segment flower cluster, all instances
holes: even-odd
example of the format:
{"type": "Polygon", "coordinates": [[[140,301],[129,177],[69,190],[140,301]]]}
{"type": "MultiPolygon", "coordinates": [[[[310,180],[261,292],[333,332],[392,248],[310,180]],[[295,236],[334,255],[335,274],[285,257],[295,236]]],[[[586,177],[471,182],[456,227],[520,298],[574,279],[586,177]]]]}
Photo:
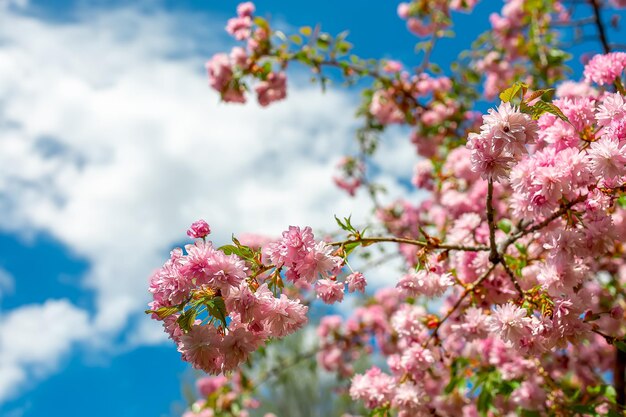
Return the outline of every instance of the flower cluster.
{"type": "Polygon", "coordinates": [[[269,61],[265,61],[269,66],[265,65],[262,58],[269,46],[269,31],[267,27],[256,25],[254,18],[255,6],[250,2],[238,4],[236,17],[229,19],[225,30],[238,41],[246,41],[246,47],[234,46],[229,54],[219,53],[213,56],[206,64],[210,86],[220,93],[221,99],[226,102],[245,103],[248,88],[243,79],[249,75],[257,78],[258,82],[254,89],[257,95],[258,103],[262,106],[267,106],[271,103],[285,99],[287,92],[287,78],[285,73],[281,71],[274,71],[269,61]]]}
{"type": "MultiPolygon", "coordinates": [[[[261,251],[255,251],[236,240],[236,246],[215,247],[205,238],[211,229],[205,221],[198,221],[191,225],[188,234],[192,237],[202,239],[181,249],[172,250],[170,258],[151,278],[149,289],[153,296],[150,306],[153,318],[162,321],[166,332],[176,342],[184,360],[208,373],[217,374],[234,370],[253,352],[272,338],[282,338],[301,328],[307,321],[306,315],[308,308],[297,299],[291,299],[284,293],[277,296],[273,291],[281,285],[281,270],[290,281],[312,284],[317,280],[318,289],[329,285],[328,277],[341,269],[342,259],[332,254],[332,248],[322,242],[316,242],[310,228],[291,227],[279,241],[267,243],[263,250],[274,264],[263,265],[261,251]]],[[[362,286],[361,280],[353,279],[353,285],[362,286]]],[[[341,294],[345,285],[341,282],[341,294]]]]}
{"type": "Polygon", "coordinates": [[[467,147],[471,150],[472,169],[480,174],[482,178],[497,181],[507,179],[509,171],[515,162],[518,162],[527,151],[527,145],[534,143],[537,136],[538,126],[528,115],[524,114],[507,102],[500,105],[497,110],[489,110],[488,115],[484,116],[480,134],[469,134],[467,147]]]}

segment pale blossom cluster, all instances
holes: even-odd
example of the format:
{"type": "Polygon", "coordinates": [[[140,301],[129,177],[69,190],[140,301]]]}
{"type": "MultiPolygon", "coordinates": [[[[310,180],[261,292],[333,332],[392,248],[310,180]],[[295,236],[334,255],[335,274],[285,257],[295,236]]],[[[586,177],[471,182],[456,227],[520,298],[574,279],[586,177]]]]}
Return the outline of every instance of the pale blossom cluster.
{"type": "Polygon", "coordinates": [[[220,53],[213,56],[206,64],[210,86],[220,93],[222,100],[226,102],[245,103],[248,88],[243,78],[249,74],[259,79],[254,89],[260,106],[267,106],[272,103],[286,98],[287,90],[287,77],[283,71],[270,69],[266,70],[261,59],[268,46],[269,34],[266,27],[255,27],[253,14],[255,10],[254,4],[250,2],[238,4],[236,17],[229,19],[225,30],[238,41],[246,41],[246,48],[239,46],[233,47],[230,54],[220,53]]]}
{"type": "Polygon", "coordinates": [[[586,64],[584,72],[585,80],[588,82],[593,82],[599,85],[613,84],[617,79],[621,79],[624,69],[626,66],[626,53],[622,52],[613,52],[602,55],[596,55],[586,64]]]}
{"type": "Polygon", "coordinates": [[[471,151],[472,170],[480,174],[482,178],[498,182],[507,179],[511,167],[517,162],[528,152],[527,147],[536,141],[538,128],[537,123],[531,119],[529,115],[523,113],[506,101],[500,105],[496,110],[490,109],[487,115],[483,116],[483,123],[480,133],[471,133],[468,138],[467,146],[471,151]]]}
{"type": "MultiPolygon", "coordinates": [[[[242,373],[237,372],[229,377],[223,376],[204,376],[199,378],[196,382],[195,386],[198,399],[190,405],[189,409],[181,417],[218,417],[226,415],[240,417],[249,417],[251,412],[259,407],[261,404],[259,400],[251,396],[247,388],[247,381],[242,373]]],[[[276,417],[270,413],[266,413],[263,417],[276,417]]]]}
{"type": "MultiPolygon", "coordinates": [[[[150,306],[153,318],[163,321],[165,330],[178,346],[184,360],[207,373],[217,374],[234,370],[252,353],[272,338],[282,338],[294,332],[307,323],[307,308],[299,299],[291,299],[285,293],[275,294],[281,272],[291,281],[312,284],[320,278],[317,284],[318,294],[325,285],[333,288],[328,276],[341,270],[342,259],[334,255],[332,248],[322,242],[316,242],[310,228],[291,227],[280,240],[269,242],[258,253],[246,246],[216,248],[206,237],[210,231],[208,224],[201,220],[193,223],[187,234],[198,240],[182,249],[173,250],[169,259],[150,279],[149,289],[153,296],[150,306]],[[261,251],[265,252],[273,264],[262,264],[261,251]]],[[[333,296],[337,302],[343,295],[344,283],[338,283],[339,293],[329,290],[329,295],[322,295],[326,302],[333,296]]],[[[363,286],[362,281],[352,278],[352,285],[363,286]]]]}

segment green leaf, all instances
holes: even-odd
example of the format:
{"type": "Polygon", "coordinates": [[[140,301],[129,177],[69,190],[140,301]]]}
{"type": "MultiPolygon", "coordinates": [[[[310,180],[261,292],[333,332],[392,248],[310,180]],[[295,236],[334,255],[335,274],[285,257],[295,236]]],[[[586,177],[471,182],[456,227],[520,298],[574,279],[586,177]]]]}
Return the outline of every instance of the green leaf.
{"type": "Polygon", "coordinates": [[[520,415],[523,417],[540,417],[541,415],[538,411],[532,410],[522,409],[520,415]]]}
{"type": "Polygon", "coordinates": [[[233,242],[234,240],[235,245],[225,245],[218,248],[222,252],[227,255],[231,255],[233,254],[243,259],[249,260],[253,260],[255,256],[255,251],[249,247],[241,244],[237,239],[233,237],[233,242]]]}
{"type": "Polygon", "coordinates": [[[556,90],[553,88],[549,88],[547,89],[543,89],[537,90],[529,94],[529,96],[524,99],[524,102],[529,103],[527,102],[533,101],[533,100],[542,96],[547,93],[556,90]]]}
{"type": "Polygon", "coordinates": [[[497,225],[499,229],[506,233],[508,233],[512,230],[511,229],[512,226],[510,220],[506,219],[503,219],[499,221],[497,225]]]}
{"type": "Polygon", "coordinates": [[[269,23],[263,18],[258,16],[254,18],[253,21],[256,25],[267,30],[269,30],[269,23]]]}
{"type": "Polygon", "coordinates": [[[305,27],[301,27],[299,30],[300,33],[305,36],[310,36],[312,33],[312,28],[309,26],[303,26],[305,27]]]}
{"type": "Polygon", "coordinates": [[[169,316],[178,312],[181,310],[181,306],[171,306],[169,307],[160,307],[159,309],[155,310],[146,310],[145,313],[148,314],[155,314],[162,320],[169,316]]]}
{"type": "Polygon", "coordinates": [[[520,90],[525,89],[528,87],[526,84],[518,82],[517,82],[510,87],[505,90],[499,95],[500,99],[504,102],[509,102],[517,95],[520,90]]]}
{"type": "Polygon", "coordinates": [[[618,349],[623,352],[626,352],[626,342],[623,341],[625,340],[616,340],[614,343],[614,344],[617,348],[618,349]]]}
{"type": "Polygon", "coordinates": [[[289,37],[289,38],[292,42],[298,45],[301,45],[303,41],[301,36],[297,34],[294,34],[289,37]]]}
{"type": "Polygon", "coordinates": [[[534,109],[533,117],[537,119],[542,114],[546,112],[554,115],[567,122],[569,122],[568,118],[563,113],[557,106],[552,103],[544,102],[545,101],[540,101],[531,107],[534,109]]]}
{"type": "Polygon", "coordinates": [[[191,326],[194,324],[197,312],[195,308],[191,308],[186,311],[180,315],[177,321],[179,325],[182,330],[187,332],[191,330],[191,326]]]}
{"type": "Polygon", "coordinates": [[[589,413],[595,414],[595,407],[592,405],[585,405],[578,404],[570,406],[570,409],[578,413],[586,414],[589,413]]]}
{"type": "Polygon", "coordinates": [[[355,249],[361,245],[361,242],[351,242],[344,245],[344,249],[346,254],[346,256],[353,252],[355,249]]]}
{"type": "Polygon", "coordinates": [[[491,387],[488,387],[486,383],[482,388],[480,395],[478,397],[477,404],[477,408],[480,413],[484,415],[487,413],[492,402],[492,394],[490,391],[491,387]]]}
{"type": "Polygon", "coordinates": [[[225,303],[223,297],[215,297],[210,300],[206,301],[205,304],[207,307],[207,311],[214,317],[218,319],[222,323],[223,327],[227,327],[226,316],[227,315],[225,303]]]}
{"type": "Polygon", "coordinates": [[[343,219],[343,221],[341,220],[335,215],[335,219],[340,228],[345,231],[353,233],[357,231],[356,230],[351,224],[351,215],[348,217],[343,219]]]}

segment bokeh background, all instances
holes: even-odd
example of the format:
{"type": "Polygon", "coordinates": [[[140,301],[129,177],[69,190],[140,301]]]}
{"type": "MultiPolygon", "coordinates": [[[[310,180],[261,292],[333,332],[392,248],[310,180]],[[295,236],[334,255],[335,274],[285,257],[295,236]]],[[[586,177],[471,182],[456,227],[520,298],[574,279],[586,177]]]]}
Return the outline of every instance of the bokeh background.
{"type": "MultiPolygon", "coordinates": [[[[211,223],[214,241],[225,243],[233,233],[250,232],[277,235],[289,225],[311,225],[318,231],[333,230],[333,214],[366,218],[370,206],[365,195],[350,198],[335,187],[331,179],[340,155],[354,151],[355,112],[359,101],[357,89],[334,85],[325,93],[311,83],[306,68],[291,67],[288,99],[265,110],[253,103],[244,106],[220,104],[217,96],[208,86],[203,63],[214,53],[230,48],[233,42],[223,30],[238,2],[227,0],[115,1],[59,0],[0,0],[0,417],[173,416],[185,405],[183,382],[190,371],[158,325],[145,316],[148,277],[175,245],[186,244],[185,229],[199,217],[211,223]]],[[[269,18],[286,32],[320,22],[324,30],[336,34],[348,28],[358,56],[401,60],[410,67],[420,62],[413,49],[416,41],[396,15],[396,2],[347,0],[310,2],[259,0],[256,13],[269,18]]],[[[373,168],[376,181],[388,187],[387,199],[420,197],[409,181],[416,156],[404,130],[387,131],[373,168]]],[[[488,29],[488,14],[500,8],[502,2],[487,0],[480,2],[472,15],[454,15],[457,38],[443,40],[432,58],[445,68],[477,35],[488,29]]],[[[394,281],[396,264],[392,263],[369,275],[374,286],[394,281]]],[[[579,78],[581,51],[601,49],[594,42],[574,50],[574,78],[579,78]]]]}

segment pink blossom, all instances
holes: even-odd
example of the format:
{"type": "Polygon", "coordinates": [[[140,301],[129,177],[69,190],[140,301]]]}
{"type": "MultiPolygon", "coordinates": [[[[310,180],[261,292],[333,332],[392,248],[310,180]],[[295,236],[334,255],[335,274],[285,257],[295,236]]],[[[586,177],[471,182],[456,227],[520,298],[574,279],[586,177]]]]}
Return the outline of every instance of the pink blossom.
{"type": "Polygon", "coordinates": [[[223,361],[223,357],[220,350],[222,346],[222,339],[217,330],[214,326],[209,326],[194,325],[189,332],[183,334],[180,338],[179,348],[184,360],[190,362],[196,369],[200,369],[210,374],[220,374],[223,361]]]}
{"type": "Polygon", "coordinates": [[[323,302],[327,304],[333,304],[336,302],[341,302],[344,297],[344,283],[342,282],[333,281],[328,279],[322,279],[317,281],[315,288],[316,293],[318,298],[322,299],[323,302]]]}
{"type": "Polygon", "coordinates": [[[302,258],[300,263],[295,268],[298,275],[308,283],[313,283],[315,279],[319,276],[327,278],[340,267],[341,260],[339,257],[332,255],[333,249],[332,247],[323,242],[317,242],[315,246],[308,251],[306,255],[302,258]]]}
{"type": "Polygon", "coordinates": [[[363,274],[359,272],[354,272],[346,277],[346,281],[348,285],[348,291],[351,293],[358,291],[364,293],[367,283],[365,278],[363,274]]]}
{"type": "Polygon", "coordinates": [[[210,395],[215,392],[228,383],[228,378],[222,375],[218,376],[212,377],[202,377],[196,381],[196,388],[202,397],[206,397],[210,395]]]}
{"type": "Polygon", "coordinates": [[[244,48],[235,46],[237,47],[233,47],[229,56],[230,59],[234,66],[242,68],[246,67],[248,60],[248,56],[244,48]]]}
{"type": "Polygon", "coordinates": [[[483,124],[481,127],[481,133],[484,134],[490,133],[496,139],[500,139],[504,141],[504,145],[511,154],[516,155],[527,153],[524,145],[534,143],[537,137],[538,127],[535,121],[532,120],[529,115],[522,113],[518,109],[507,102],[500,105],[496,110],[490,109],[487,115],[483,116],[483,124]]]}
{"type": "Polygon", "coordinates": [[[399,409],[399,417],[403,417],[420,416],[430,414],[428,408],[425,403],[426,396],[421,386],[409,381],[398,385],[395,390],[392,404],[399,409]]]}
{"type": "Polygon", "coordinates": [[[397,106],[394,100],[393,91],[387,90],[377,90],[373,95],[369,110],[370,112],[380,123],[385,124],[402,123],[405,119],[404,115],[397,106]]]}
{"type": "Polygon", "coordinates": [[[317,333],[320,337],[324,338],[331,334],[331,333],[336,332],[341,328],[342,320],[341,316],[337,315],[330,315],[322,317],[319,325],[317,329],[317,333]]]}
{"type": "Polygon", "coordinates": [[[622,52],[614,52],[602,55],[600,54],[594,56],[586,65],[584,70],[585,82],[594,82],[600,85],[611,84],[615,81],[615,79],[621,76],[623,71],[626,66],[626,53],[622,52]]]}
{"type": "Polygon", "coordinates": [[[503,142],[495,139],[491,134],[487,135],[480,135],[471,133],[468,139],[467,147],[472,151],[471,156],[472,170],[480,175],[484,179],[491,179],[497,182],[504,180],[508,178],[508,174],[516,159],[507,153],[503,142]]]}
{"type": "Polygon", "coordinates": [[[222,99],[227,102],[245,103],[246,99],[245,98],[243,89],[233,77],[232,65],[229,56],[223,53],[220,53],[213,56],[205,65],[209,78],[209,83],[212,88],[220,92],[222,99]]]}
{"type": "Polygon", "coordinates": [[[416,35],[420,37],[424,37],[430,34],[434,31],[434,24],[424,24],[423,21],[417,18],[409,18],[407,21],[407,27],[409,31],[416,35]]]}
{"type": "Polygon", "coordinates": [[[502,305],[495,306],[492,318],[490,321],[490,330],[496,333],[505,341],[519,346],[521,340],[529,336],[531,332],[530,327],[530,320],[527,316],[527,311],[510,303],[502,305]]]}
{"type": "Polygon", "coordinates": [[[626,144],[621,144],[615,139],[611,139],[604,137],[599,140],[592,143],[588,151],[590,162],[590,166],[594,174],[599,178],[609,178],[620,177],[626,173],[626,144]]]}
{"type": "Polygon", "coordinates": [[[286,85],[287,78],[285,72],[279,72],[277,73],[271,72],[264,81],[258,84],[255,88],[257,95],[258,101],[261,106],[267,106],[273,102],[285,99],[287,94],[286,85]]]}
{"type": "Polygon", "coordinates": [[[244,3],[240,3],[237,7],[237,15],[241,17],[243,17],[248,16],[248,17],[252,16],[255,10],[255,5],[251,2],[242,2],[244,3]]]}
{"type": "Polygon", "coordinates": [[[237,326],[232,323],[230,323],[228,332],[224,337],[222,344],[220,348],[223,353],[224,357],[223,371],[229,371],[234,369],[247,359],[248,355],[259,348],[264,339],[258,335],[241,326],[237,326]]]}
{"type": "Polygon", "coordinates": [[[409,3],[405,3],[403,2],[398,5],[397,9],[397,13],[400,18],[404,19],[408,18],[410,11],[410,5],[409,3]]]}
{"type": "Polygon", "coordinates": [[[233,36],[236,40],[245,40],[249,38],[251,34],[252,20],[250,16],[238,16],[228,20],[226,28],[226,31],[233,36]]]}
{"type": "Polygon", "coordinates": [[[242,280],[247,276],[245,263],[235,255],[226,255],[221,251],[215,250],[212,246],[210,242],[196,241],[195,245],[187,245],[186,248],[187,253],[186,262],[181,268],[181,272],[185,275],[196,279],[196,283],[200,285],[205,284],[213,287],[220,288],[223,292],[227,294],[231,287],[238,287],[242,280]]]}
{"type": "Polygon", "coordinates": [[[489,317],[481,308],[475,307],[469,307],[465,312],[462,323],[452,325],[451,327],[453,331],[460,331],[470,339],[479,338],[484,338],[490,329],[489,317]]]}
{"type": "Polygon", "coordinates": [[[283,337],[294,332],[299,329],[307,323],[307,319],[306,314],[309,308],[301,304],[299,300],[292,300],[283,294],[279,298],[274,300],[272,308],[267,315],[268,329],[274,337],[283,337]]]}
{"type": "Polygon", "coordinates": [[[401,71],[403,67],[402,63],[392,60],[386,60],[384,64],[383,69],[385,72],[392,73],[396,73],[401,71]]]}
{"type": "Polygon", "coordinates": [[[192,238],[203,238],[210,234],[211,232],[210,228],[207,222],[203,220],[198,220],[191,225],[187,232],[187,235],[192,238]]]}
{"type": "Polygon", "coordinates": [[[386,374],[382,373],[380,369],[376,367],[372,367],[364,374],[359,374],[355,375],[352,381],[349,393],[354,400],[360,400],[364,401],[366,406],[371,409],[378,407],[391,400],[394,392],[394,382],[392,377],[386,374]]]}
{"type": "Polygon", "coordinates": [[[453,283],[452,276],[448,273],[438,273],[425,270],[420,270],[416,272],[411,272],[403,276],[396,286],[407,295],[412,296],[424,295],[431,298],[441,296],[453,283]]]}
{"type": "Polygon", "coordinates": [[[193,284],[190,278],[185,274],[181,272],[181,266],[182,250],[176,249],[171,252],[170,259],[158,270],[150,278],[149,290],[153,295],[154,299],[152,309],[158,309],[159,307],[175,305],[182,303],[188,296],[191,290],[193,284]]]}
{"type": "Polygon", "coordinates": [[[405,371],[414,375],[418,380],[422,377],[424,372],[434,363],[435,359],[431,351],[422,347],[420,344],[414,344],[403,351],[400,362],[401,366],[405,371]]]}
{"type": "Polygon", "coordinates": [[[617,93],[613,94],[607,94],[602,100],[597,109],[596,118],[600,126],[607,127],[626,119],[626,102],[621,94],[617,93]]]}

